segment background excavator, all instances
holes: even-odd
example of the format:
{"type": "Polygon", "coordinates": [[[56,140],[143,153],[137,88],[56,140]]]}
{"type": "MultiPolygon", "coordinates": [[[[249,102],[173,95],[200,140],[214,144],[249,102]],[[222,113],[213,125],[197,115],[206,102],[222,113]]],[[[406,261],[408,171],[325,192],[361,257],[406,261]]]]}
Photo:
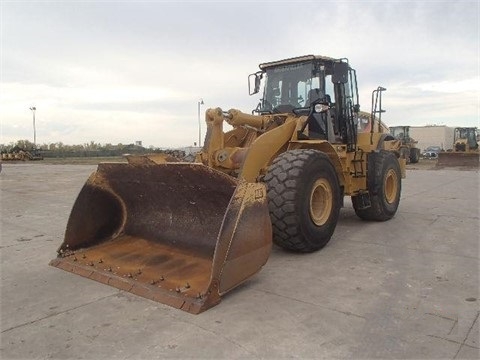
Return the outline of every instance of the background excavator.
{"type": "Polygon", "coordinates": [[[249,95],[257,94],[263,85],[263,95],[256,109],[250,115],[234,109],[224,111],[219,108],[205,110],[207,129],[204,145],[193,163],[171,162],[167,158],[145,156],[128,158],[129,164],[102,163],[90,177],[80,192],[71,212],[64,239],[51,265],[192,313],[199,313],[217,304],[225,293],[239,285],[260,270],[269,257],[272,242],[285,249],[298,252],[313,252],[325,246],[333,235],[345,196],[350,196],[356,213],[362,220],[383,221],[393,218],[399,205],[401,190],[401,178],[405,176],[405,159],[398,158],[392,150],[395,140],[382,126],[382,94],[386,89],[379,87],[372,92],[372,107],[368,132],[358,132],[359,106],[356,73],[347,60],[313,55],[260,64],[260,71],[249,75],[249,95]],[[223,131],[226,123],[232,126],[231,130],[223,131]]]}
{"type": "Polygon", "coordinates": [[[479,149],[479,145],[477,140],[478,136],[478,130],[474,127],[458,127],[454,129],[454,138],[453,147],[450,151],[442,152],[438,154],[437,166],[455,166],[478,167],[480,163],[479,160],[480,154],[479,149]]]}

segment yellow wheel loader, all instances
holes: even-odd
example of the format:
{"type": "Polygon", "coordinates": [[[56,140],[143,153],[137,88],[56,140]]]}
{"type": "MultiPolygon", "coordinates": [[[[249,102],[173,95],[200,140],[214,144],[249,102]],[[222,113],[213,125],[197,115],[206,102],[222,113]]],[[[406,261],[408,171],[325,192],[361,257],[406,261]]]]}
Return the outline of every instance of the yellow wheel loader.
{"type": "Polygon", "coordinates": [[[479,159],[480,155],[479,146],[477,139],[478,136],[476,127],[458,127],[454,129],[454,141],[452,150],[444,152],[443,151],[438,154],[437,166],[456,166],[479,167],[480,164],[479,159]]]}
{"type": "Polygon", "coordinates": [[[75,201],[67,226],[64,241],[51,265],[192,313],[199,313],[217,304],[223,295],[257,273],[269,258],[272,242],[286,249],[299,252],[311,252],[323,248],[333,235],[345,194],[351,196],[355,213],[364,220],[384,221],[394,217],[399,204],[401,189],[401,178],[405,176],[405,159],[399,159],[391,149],[395,141],[381,125],[383,87],[379,87],[372,92],[372,110],[368,132],[358,132],[358,116],[359,110],[356,74],[346,59],[309,55],[259,65],[261,70],[249,76],[249,95],[257,94],[263,84],[263,96],[257,108],[250,115],[237,110],[207,109],[206,114],[207,131],[203,149],[196,156],[195,163],[171,162],[166,158],[145,156],[128,158],[129,164],[102,163],[90,177],[75,201]],[[226,132],[223,127],[226,123],[233,127],[226,132]]]}
{"type": "Polygon", "coordinates": [[[418,163],[420,156],[420,149],[416,147],[417,141],[410,137],[410,126],[396,126],[394,127],[389,127],[390,134],[396,139],[399,140],[399,148],[398,150],[400,157],[406,159],[406,163],[418,163]]]}

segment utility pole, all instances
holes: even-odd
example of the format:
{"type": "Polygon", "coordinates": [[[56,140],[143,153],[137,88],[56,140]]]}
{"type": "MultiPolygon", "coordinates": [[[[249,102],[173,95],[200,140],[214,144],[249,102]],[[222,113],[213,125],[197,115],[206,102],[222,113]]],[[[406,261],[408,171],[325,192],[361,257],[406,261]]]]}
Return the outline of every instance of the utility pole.
{"type": "Polygon", "coordinates": [[[33,116],[33,122],[34,138],[34,150],[36,150],[36,132],[35,115],[36,107],[30,107],[31,112],[32,110],[33,116]]]}
{"type": "Polygon", "coordinates": [[[200,110],[200,106],[203,105],[204,105],[204,103],[203,99],[199,99],[198,104],[198,146],[201,147],[201,125],[200,110]]]}

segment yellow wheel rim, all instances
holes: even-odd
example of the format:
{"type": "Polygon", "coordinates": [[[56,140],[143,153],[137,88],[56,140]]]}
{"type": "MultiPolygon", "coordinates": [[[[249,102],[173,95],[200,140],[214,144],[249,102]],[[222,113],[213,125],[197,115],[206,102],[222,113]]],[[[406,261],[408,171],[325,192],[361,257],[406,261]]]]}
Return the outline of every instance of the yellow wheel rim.
{"type": "Polygon", "coordinates": [[[398,187],[398,179],[397,174],[393,169],[389,169],[386,175],[384,184],[384,188],[385,198],[388,203],[391,204],[395,202],[397,197],[398,187]]]}
{"type": "Polygon", "coordinates": [[[324,225],[327,221],[331,213],[333,205],[333,198],[332,191],[331,187],[329,183],[326,179],[318,179],[314,183],[310,197],[310,215],[313,222],[318,226],[324,225]]]}

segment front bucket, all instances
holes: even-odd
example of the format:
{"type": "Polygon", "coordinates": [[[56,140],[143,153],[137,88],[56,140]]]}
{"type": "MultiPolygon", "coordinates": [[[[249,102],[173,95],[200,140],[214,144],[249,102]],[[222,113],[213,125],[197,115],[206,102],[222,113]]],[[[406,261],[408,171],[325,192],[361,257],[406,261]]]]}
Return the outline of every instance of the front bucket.
{"type": "Polygon", "coordinates": [[[436,167],[464,167],[479,168],[479,153],[471,152],[470,153],[464,152],[439,152],[436,167]]]}
{"type": "Polygon", "coordinates": [[[267,261],[271,248],[271,227],[267,204],[265,188],[263,184],[240,181],[200,164],[182,163],[150,164],[136,164],[104,163],[90,177],[82,189],[73,207],[67,226],[64,241],[58,251],[58,257],[51,261],[51,265],[147,298],[193,313],[199,313],[218,303],[222,295],[255,274],[267,261]]]}

